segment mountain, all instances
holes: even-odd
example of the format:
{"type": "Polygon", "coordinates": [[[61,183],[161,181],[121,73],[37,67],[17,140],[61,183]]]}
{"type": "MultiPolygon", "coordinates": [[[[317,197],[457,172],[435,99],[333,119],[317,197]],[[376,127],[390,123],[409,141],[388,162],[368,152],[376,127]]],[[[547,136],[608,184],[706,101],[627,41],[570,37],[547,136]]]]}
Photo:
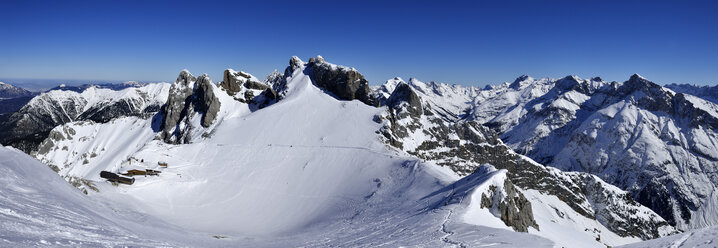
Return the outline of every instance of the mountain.
{"type": "Polygon", "coordinates": [[[467,118],[471,112],[461,107],[482,94],[482,90],[396,79],[392,85],[385,85],[386,94],[370,87],[362,75],[353,68],[332,64],[319,57],[304,61],[294,56],[282,75],[275,71],[262,82],[249,73],[227,69],[220,83],[214,84],[206,74],[196,77],[186,70],[181,72],[176,81],[154,99],[163,102],[161,109],[150,118],[120,116],[106,122],[70,121],[54,127],[33,155],[91,197],[154,217],[193,232],[211,233],[227,239],[225,246],[478,246],[498,243],[508,247],[529,246],[605,247],[665,236],[678,231],[656,213],[634,201],[630,194],[586,173],[562,171],[542,165],[514,151],[502,142],[495,131],[467,118]],[[134,185],[113,186],[99,177],[99,171],[123,172],[132,168],[162,170],[159,176],[136,177],[134,185]],[[168,163],[167,168],[158,167],[158,162],[168,163]],[[437,96],[453,97],[442,102],[437,96]]]}
{"type": "MultiPolygon", "coordinates": [[[[635,74],[627,82],[606,82],[599,78],[583,79],[573,76],[557,79],[536,79],[523,75],[512,82],[480,89],[470,87],[458,87],[458,95],[450,97],[451,101],[444,101],[441,93],[453,85],[408,83],[420,98],[430,99],[426,107],[448,121],[460,120],[476,122],[495,131],[506,145],[521,154],[543,164],[565,170],[587,172],[630,192],[634,199],[657,212],[670,223],[684,229],[718,224],[718,215],[711,209],[718,204],[713,192],[718,184],[714,173],[718,165],[716,157],[718,106],[708,101],[688,94],[678,93],[649,81],[635,74]]],[[[377,94],[386,96],[397,80],[389,80],[385,85],[376,88],[377,94]]]]}
{"type": "Polygon", "coordinates": [[[718,85],[714,86],[702,86],[686,84],[669,84],[664,86],[670,89],[674,91],[674,92],[687,94],[699,97],[705,100],[707,100],[713,103],[718,104],[718,85]]]}
{"type": "Polygon", "coordinates": [[[20,109],[31,100],[34,96],[35,95],[29,95],[31,96],[26,96],[4,99],[0,99],[0,116],[8,116],[13,113],[19,110],[20,109]]]}
{"type": "Polygon", "coordinates": [[[29,91],[25,89],[11,85],[6,83],[0,82],[0,99],[7,98],[14,98],[30,96],[33,94],[29,91]]]}
{"type": "MultiPolygon", "coordinates": [[[[664,220],[636,202],[626,193],[590,174],[582,173],[563,172],[553,168],[548,168],[514,152],[500,140],[493,131],[473,121],[457,120],[456,115],[434,114],[435,109],[445,111],[450,108],[423,99],[439,94],[446,95],[450,92],[456,92],[446,85],[426,84],[414,80],[408,84],[400,81],[385,102],[389,112],[375,119],[384,124],[381,131],[387,143],[419,158],[450,168],[459,175],[468,175],[476,170],[480,165],[488,163],[498,168],[507,170],[507,177],[526,194],[530,194],[541,202],[550,202],[542,198],[558,198],[571,208],[565,212],[592,220],[597,220],[597,224],[621,236],[630,236],[648,239],[659,237],[674,231],[664,220]],[[647,213],[636,219],[637,212],[647,213]],[[418,94],[414,89],[424,89],[418,94]]],[[[599,239],[601,232],[594,231],[599,239]]],[[[469,92],[474,95],[473,90],[459,92],[469,92]]]]}
{"type": "Polygon", "coordinates": [[[50,130],[61,124],[74,121],[83,121],[106,122],[121,116],[138,116],[149,118],[159,111],[164,97],[166,97],[169,84],[159,83],[137,88],[128,88],[118,91],[93,87],[88,88],[80,93],[72,91],[56,90],[43,93],[33,98],[19,110],[11,114],[0,126],[0,144],[11,145],[29,153],[40,148],[37,145],[48,136],[50,130]]]}
{"type": "Polygon", "coordinates": [[[59,90],[72,91],[79,93],[81,93],[87,89],[92,88],[103,89],[120,90],[128,88],[137,88],[145,86],[150,83],[143,83],[135,81],[126,81],[121,83],[86,83],[78,85],[73,86],[71,85],[61,84],[48,90],[49,91],[59,90]]]}
{"type": "Polygon", "coordinates": [[[28,102],[28,101],[36,94],[25,89],[11,85],[6,83],[0,82],[0,121],[6,118],[8,113],[14,112],[18,110],[28,102]]]}

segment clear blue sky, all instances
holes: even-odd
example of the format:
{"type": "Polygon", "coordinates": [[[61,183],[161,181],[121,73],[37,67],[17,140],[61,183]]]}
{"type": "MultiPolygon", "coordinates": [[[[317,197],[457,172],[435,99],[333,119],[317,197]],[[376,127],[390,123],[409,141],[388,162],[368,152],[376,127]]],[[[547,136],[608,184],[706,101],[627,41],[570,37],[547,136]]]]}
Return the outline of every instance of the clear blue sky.
{"type": "Polygon", "coordinates": [[[30,78],[173,81],[181,69],[186,68],[195,74],[208,73],[217,82],[225,68],[247,71],[262,79],[274,69],[283,70],[292,54],[307,59],[320,53],[330,62],[355,67],[375,85],[395,76],[418,78],[422,80],[473,85],[510,81],[522,74],[538,77],[560,77],[571,74],[585,77],[600,76],[607,80],[625,81],[634,72],[660,83],[717,84],[718,65],[718,1],[676,1],[663,3],[650,1],[396,1],[254,1],[250,2],[176,1],[159,2],[141,1],[0,1],[0,78],[30,78]]]}

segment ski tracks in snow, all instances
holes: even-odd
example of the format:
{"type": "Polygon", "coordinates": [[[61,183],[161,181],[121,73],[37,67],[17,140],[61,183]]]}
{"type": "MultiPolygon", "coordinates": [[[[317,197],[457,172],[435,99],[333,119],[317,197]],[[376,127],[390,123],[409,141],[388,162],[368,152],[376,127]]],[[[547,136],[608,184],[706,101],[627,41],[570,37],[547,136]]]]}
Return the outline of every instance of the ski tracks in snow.
{"type": "Polygon", "coordinates": [[[441,241],[442,241],[454,247],[467,248],[467,245],[459,241],[455,241],[450,239],[450,235],[451,236],[455,234],[453,231],[448,230],[447,225],[451,219],[452,214],[453,216],[454,210],[452,209],[448,209],[448,213],[445,218],[441,225],[440,231],[445,234],[442,236],[441,241]]]}
{"type": "MultiPolygon", "coordinates": [[[[445,235],[441,237],[441,241],[455,247],[465,248],[469,246],[459,241],[454,241],[449,238],[456,233],[447,228],[447,226],[451,220],[451,218],[454,213],[455,209],[451,208],[447,208],[448,213],[444,219],[439,230],[445,235]]],[[[452,189],[450,194],[448,195],[447,202],[451,200],[455,193],[455,184],[452,189]]],[[[460,206],[463,199],[464,198],[460,198],[457,206],[460,206]]]]}
{"type": "Polygon", "coordinates": [[[694,233],[689,233],[685,235],[671,244],[670,248],[678,248],[682,246],[692,235],[694,233]]]}

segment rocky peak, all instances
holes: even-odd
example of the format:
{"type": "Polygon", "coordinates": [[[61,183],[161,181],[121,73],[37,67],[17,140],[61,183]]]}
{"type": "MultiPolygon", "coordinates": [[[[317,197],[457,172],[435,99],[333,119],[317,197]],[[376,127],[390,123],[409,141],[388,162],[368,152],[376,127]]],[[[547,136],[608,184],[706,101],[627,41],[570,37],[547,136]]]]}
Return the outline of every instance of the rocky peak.
{"type": "Polygon", "coordinates": [[[263,82],[265,84],[271,87],[272,86],[276,84],[280,83],[284,75],[279,72],[278,70],[275,70],[267,76],[263,82]]]}
{"type": "Polygon", "coordinates": [[[521,83],[527,81],[532,81],[533,79],[533,78],[529,76],[524,74],[525,75],[522,75],[516,79],[515,78],[514,82],[509,85],[509,87],[514,89],[518,89],[521,87],[521,83]]]}
{"type": "Polygon", "coordinates": [[[481,207],[495,210],[498,214],[500,219],[508,226],[512,227],[515,231],[522,232],[528,232],[528,228],[532,227],[539,231],[540,229],[534,218],[531,203],[515,186],[508,178],[506,178],[500,190],[497,186],[491,185],[488,191],[481,194],[481,207]]]}
{"type": "Polygon", "coordinates": [[[390,96],[387,101],[387,105],[391,108],[398,110],[405,106],[407,112],[412,116],[415,117],[422,115],[422,106],[421,101],[419,97],[414,91],[411,86],[401,81],[395,88],[390,96]]]}
{"type": "Polygon", "coordinates": [[[180,73],[178,77],[175,82],[175,84],[179,84],[184,86],[188,86],[191,83],[195,81],[196,81],[196,77],[191,74],[187,69],[183,69],[180,73]]]}
{"type": "Polygon", "coordinates": [[[197,99],[197,103],[198,107],[197,110],[204,113],[201,124],[204,127],[209,127],[211,123],[215,120],[221,104],[219,100],[215,95],[214,90],[214,85],[211,80],[207,74],[204,74],[198,78],[196,87],[195,92],[197,99]]]}
{"type": "MultiPolygon", "coordinates": [[[[377,102],[371,93],[368,81],[356,69],[332,64],[325,61],[324,57],[318,56],[315,58],[311,58],[307,66],[311,73],[314,84],[332,94],[340,100],[352,100],[357,99],[368,105],[376,106],[377,102]]],[[[292,63],[300,62],[293,57],[287,70],[293,67],[292,63]]]]}
{"type": "Polygon", "coordinates": [[[280,80],[278,80],[274,83],[271,86],[275,94],[277,99],[283,98],[286,93],[287,87],[287,79],[293,75],[295,71],[301,68],[305,64],[300,58],[296,56],[292,56],[289,62],[289,66],[286,67],[283,75],[280,80]]]}
{"type": "Polygon", "coordinates": [[[629,95],[637,92],[641,92],[644,94],[637,95],[636,101],[637,105],[651,111],[660,111],[671,115],[674,113],[673,106],[673,93],[637,74],[633,74],[628,81],[624,82],[622,86],[618,88],[618,92],[625,95],[629,95]]]}
{"type": "Polygon", "coordinates": [[[295,56],[291,57],[293,58],[290,58],[289,66],[285,69],[285,74],[284,72],[285,77],[290,76],[294,73],[294,71],[300,68],[304,63],[299,57],[295,56]]]}
{"type": "MultiPolygon", "coordinates": [[[[242,71],[235,71],[231,69],[226,69],[224,73],[224,80],[219,85],[220,88],[225,91],[236,100],[246,103],[250,103],[254,97],[260,94],[265,90],[270,89],[270,85],[259,81],[257,78],[250,74],[242,71]]],[[[282,80],[278,78],[274,80],[282,80]]]]}
{"type": "Polygon", "coordinates": [[[589,85],[589,82],[587,82],[574,75],[570,75],[556,81],[556,87],[562,92],[572,91],[573,90],[585,94],[591,94],[593,90],[589,85]]]}
{"type": "Polygon", "coordinates": [[[578,77],[570,75],[558,80],[556,83],[556,87],[557,87],[563,91],[567,91],[572,90],[578,87],[581,81],[578,77]]]}
{"type": "Polygon", "coordinates": [[[162,131],[160,135],[165,142],[172,143],[189,143],[190,138],[189,133],[192,127],[189,122],[192,116],[198,113],[202,114],[201,121],[201,125],[206,128],[210,126],[217,116],[221,104],[214,92],[215,86],[207,74],[201,76],[196,79],[188,70],[183,70],[178,77],[176,82],[170,88],[169,95],[167,101],[163,107],[161,112],[163,119],[161,127],[162,131]]]}
{"type": "Polygon", "coordinates": [[[650,81],[643,77],[638,74],[633,74],[629,79],[628,81],[624,82],[624,86],[625,86],[627,90],[634,91],[641,90],[639,91],[644,91],[645,93],[649,93],[652,91],[658,90],[662,88],[661,86],[650,81]]]}

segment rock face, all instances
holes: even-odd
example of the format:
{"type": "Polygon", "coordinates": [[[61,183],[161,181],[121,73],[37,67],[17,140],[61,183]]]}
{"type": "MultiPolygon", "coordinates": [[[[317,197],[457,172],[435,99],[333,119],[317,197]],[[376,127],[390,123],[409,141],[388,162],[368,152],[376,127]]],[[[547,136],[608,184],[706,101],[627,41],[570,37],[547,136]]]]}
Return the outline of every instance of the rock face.
{"type": "MultiPolygon", "coordinates": [[[[405,108],[408,113],[416,118],[422,114],[422,109],[421,102],[417,94],[413,90],[410,86],[405,83],[400,83],[395,89],[388,99],[387,102],[387,106],[394,109],[405,108]],[[402,106],[403,103],[406,106],[402,106]]],[[[403,113],[405,111],[399,111],[403,113]]]]}
{"type": "MultiPolygon", "coordinates": [[[[666,235],[676,231],[665,220],[649,209],[640,205],[627,192],[621,191],[590,174],[575,172],[563,172],[557,169],[544,166],[516,153],[502,142],[494,131],[476,122],[463,119],[455,119],[456,115],[440,115],[433,112],[445,111],[448,107],[437,111],[437,106],[427,104],[416,88],[408,89],[398,84],[391,96],[410,96],[398,98],[404,104],[393,104],[387,100],[388,109],[387,113],[375,117],[375,121],[385,124],[379,131],[388,144],[405,151],[419,158],[450,168],[459,175],[472,175],[482,164],[489,164],[498,169],[505,169],[508,180],[520,190],[534,190],[544,195],[556,197],[567,204],[570,210],[588,219],[596,221],[619,236],[649,239],[666,235]],[[419,99],[413,106],[424,106],[420,113],[411,107],[412,91],[419,99]],[[641,217],[636,217],[635,213],[642,213],[641,217]]],[[[532,224],[528,215],[526,202],[520,198],[505,202],[501,217],[506,224],[511,223],[516,230],[523,230],[532,224]],[[509,204],[520,208],[509,208],[509,204]]],[[[574,88],[569,80],[565,88],[574,88]]]]}
{"type": "Polygon", "coordinates": [[[201,76],[197,80],[197,88],[196,93],[198,97],[197,101],[198,105],[198,111],[205,113],[202,117],[202,121],[201,125],[204,127],[209,127],[216,118],[221,104],[217,97],[215,96],[214,91],[214,87],[208,76],[206,74],[201,76]]]}
{"type": "Polygon", "coordinates": [[[224,90],[238,101],[246,103],[251,103],[254,97],[260,94],[265,90],[270,89],[272,85],[260,81],[255,77],[248,73],[240,71],[235,71],[231,69],[227,69],[224,73],[224,78],[222,82],[220,82],[219,87],[224,90]]]}
{"type": "Polygon", "coordinates": [[[190,122],[191,118],[196,114],[201,114],[201,125],[206,128],[211,126],[217,116],[221,104],[214,91],[215,87],[208,75],[205,74],[196,79],[188,70],[183,70],[169,90],[169,95],[165,104],[162,109],[162,115],[163,119],[161,127],[162,131],[160,135],[165,142],[172,143],[189,143],[191,137],[189,134],[193,128],[190,122]]]}
{"type": "Polygon", "coordinates": [[[236,100],[243,103],[247,103],[253,111],[270,105],[276,102],[279,96],[272,87],[281,83],[283,79],[283,75],[276,70],[272,73],[262,82],[252,75],[248,73],[240,71],[235,71],[231,69],[226,69],[224,75],[224,80],[219,84],[219,88],[226,92],[236,100]]]}
{"type": "Polygon", "coordinates": [[[373,106],[377,104],[375,99],[372,96],[368,81],[355,69],[336,65],[328,63],[320,55],[315,58],[310,58],[307,69],[311,70],[311,75],[314,83],[332,94],[341,100],[352,100],[357,99],[368,105],[373,106]]]}
{"type": "Polygon", "coordinates": [[[310,59],[308,63],[304,63],[300,58],[294,56],[289,60],[289,65],[285,70],[280,80],[280,73],[274,73],[267,78],[266,83],[272,82],[272,88],[277,96],[277,101],[285,97],[287,88],[287,78],[301,68],[304,68],[303,73],[310,75],[313,83],[318,87],[340,100],[359,100],[364,103],[371,106],[377,106],[379,102],[374,95],[369,86],[368,82],[356,69],[333,64],[327,62],[320,56],[310,59]]]}
{"type": "Polygon", "coordinates": [[[499,212],[501,220],[508,226],[512,227],[515,231],[522,232],[528,232],[528,228],[532,227],[538,230],[540,229],[533,216],[531,204],[520,191],[517,190],[510,180],[506,179],[503,186],[503,193],[495,186],[490,186],[488,192],[482,193],[481,202],[481,208],[495,209],[499,212]],[[496,201],[497,197],[503,194],[503,195],[497,203],[496,201]]]}
{"type": "Polygon", "coordinates": [[[170,89],[167,101],[162,108],[163,122],[162,127],[162,138],[167,142],[177,142],[177,138],[181,137],[180,130],[178,125],[181,119],[188,114],[193,106],[191,97],[194,91],[194,85],[196,78],[188,70],[183,70],[179,75],[177,79],[170,89]]]}
{"type": "Polygon", "coordinates": [[[167,83],[147,85],[139,88],[128,88],[118,91],[94,87],[90,87],[79,93],[71,91],[54,90],[39,95],[33,98],[19,110],[8,116],[6,120],[0,123],[0,142],[4,145],[11,145],[28,153],[35,151],[42,140],[48,137],[49,131],[55,127],[69,122],[86,120],[103,123],[122,116],[136,116],[142,118],[149,118],[159,110],[169,87],[167,83]]]}

